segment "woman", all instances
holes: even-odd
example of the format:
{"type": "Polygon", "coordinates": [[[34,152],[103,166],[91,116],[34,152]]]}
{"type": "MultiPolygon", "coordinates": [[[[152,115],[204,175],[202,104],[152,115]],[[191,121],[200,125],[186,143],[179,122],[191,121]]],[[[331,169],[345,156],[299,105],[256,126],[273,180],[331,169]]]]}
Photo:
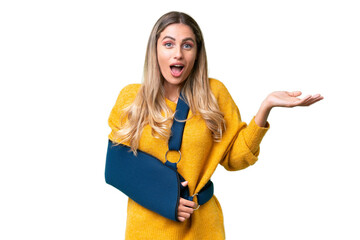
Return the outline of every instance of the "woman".
{"type": "MultiPolygon", "coordinates": [[[[183,135],[183,139],[181,147],[182,160],[178,165],[178,172],[188,181],[181,183],[189,188],[191,195],[199,192],[209,180],[219,163],[228,170],[233,171],[243,169],[253,164],[257,161],[259,153],[259,145],[269,126],[267,119],[271,109],[277,107],[308,106],[322,99],[319,94],[299,99],[301,92],[274,92],[267,96],[261,105],[256,115],[248,125],[242,121],[237,107],[226,88],[220,81],[208,78],[206,53],[202,33],[197,23],[188,15],[178,12],[169,12],[159,19],[152,30],[148,43],[144,68],[144,79],[143,84],[132,84],[125,87],[120,93],[109,119],[109,124],[112,130],[109,137],[112,142],[121,143],[129,146],[135,154],[138,149],[155,156],[165,163],[165,153],[168,149],[168,142],[173,116],[180,94],[184,96],[190,108],[183,135]]],[[[129,198],[128,203],[126,233],[126,239],[225,239],[222,210],[217,199],[214,195],[210,200],[195,211],[196,202],[180,198],[178,212],[178,222],[172,221],[141,206],[129,198]]]]}

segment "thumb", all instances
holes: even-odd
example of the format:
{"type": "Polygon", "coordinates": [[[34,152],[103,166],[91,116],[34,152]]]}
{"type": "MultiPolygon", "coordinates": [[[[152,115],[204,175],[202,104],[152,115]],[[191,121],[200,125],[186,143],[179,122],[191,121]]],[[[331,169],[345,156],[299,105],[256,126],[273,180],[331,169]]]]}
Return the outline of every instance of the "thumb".
{"type": "Polygon", "coordinates": [[[301,95],[303,93],[300,91],[295,91],[291,92],[288,92],[289,95],[293,97],[297,97],[301,95]]]}
{"type": "Polygon", "coordinates": [[[186,181],[182,182],[181,181],[181,185],[184,187],[188,185],[188,182],[186,181]]]}

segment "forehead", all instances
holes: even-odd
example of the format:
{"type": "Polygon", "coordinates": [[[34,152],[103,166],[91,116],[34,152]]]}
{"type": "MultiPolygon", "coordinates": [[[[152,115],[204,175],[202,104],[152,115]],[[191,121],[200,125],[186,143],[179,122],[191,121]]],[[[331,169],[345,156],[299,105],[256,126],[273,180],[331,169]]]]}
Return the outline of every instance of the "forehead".
{"type": "Polygon", "coordinates": [[[160,34],[159,40],[162,40],[164,37],[168,36],[176,39],[177,40],[181,40],[187,38],[193,38],[195,41],[195,35],[192,30],[189,26],[181,23],[175,23],[177,24],[172,24],[166,27],[160,34]]]}

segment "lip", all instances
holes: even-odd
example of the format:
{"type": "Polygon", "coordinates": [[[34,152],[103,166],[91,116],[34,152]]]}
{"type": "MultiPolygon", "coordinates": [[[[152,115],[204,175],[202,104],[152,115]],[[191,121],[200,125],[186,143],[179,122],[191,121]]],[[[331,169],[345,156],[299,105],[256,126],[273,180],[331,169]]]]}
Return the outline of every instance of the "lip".
{"type": "Polygon", "coordinates": [[[184,71],[185,67],[185,66],[184,64],[180,62],[177,62],[170,65],[170,71],[172,76],[175,77],[180,77],[184,71]],[[182,68],[180,72],[173,72],[171,67],[174,66],[177,65],[182,66],[182,68]]]}

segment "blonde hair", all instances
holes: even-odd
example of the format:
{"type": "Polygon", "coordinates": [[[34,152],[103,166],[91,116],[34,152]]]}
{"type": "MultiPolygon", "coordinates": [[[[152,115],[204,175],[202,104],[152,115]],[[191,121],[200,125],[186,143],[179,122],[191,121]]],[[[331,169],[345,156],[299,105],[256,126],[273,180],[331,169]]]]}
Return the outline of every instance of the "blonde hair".
{"type": "Polygon", "coordinates": [[[191,110],[195,114],[200,114],[205,121],[207,126],[212,133],[214,141],[220,141],[225,130],[225,122],[223,113],[219,109],[217,102],[211,91],[208,77],[207,60],[203,36],[200,28],[193,18],[184,13],[178,12],[169,12],[161,17],[156,23],[153,28],[148,41],[144,67],[143,83],[133,103],[122,111],[120,130],[114,136],[121,141],[129,143],[132,150],[135,154],[138,147],[142,131],[145,125],[149,124],[152,129],[152,134],[154,137],[168,139],[170,135],[170,129],[174,114],[170,108],[166,105],[165,98],[165,91],[163,86],[164,80],[157,59],[157,42],[161,32],[169,25],[177,23],[181,23],[189,26],[193,31],[196,38],[197,50],[197,57],[192,70],[181,89],[182,93],[186,100],[191,110]]]}

